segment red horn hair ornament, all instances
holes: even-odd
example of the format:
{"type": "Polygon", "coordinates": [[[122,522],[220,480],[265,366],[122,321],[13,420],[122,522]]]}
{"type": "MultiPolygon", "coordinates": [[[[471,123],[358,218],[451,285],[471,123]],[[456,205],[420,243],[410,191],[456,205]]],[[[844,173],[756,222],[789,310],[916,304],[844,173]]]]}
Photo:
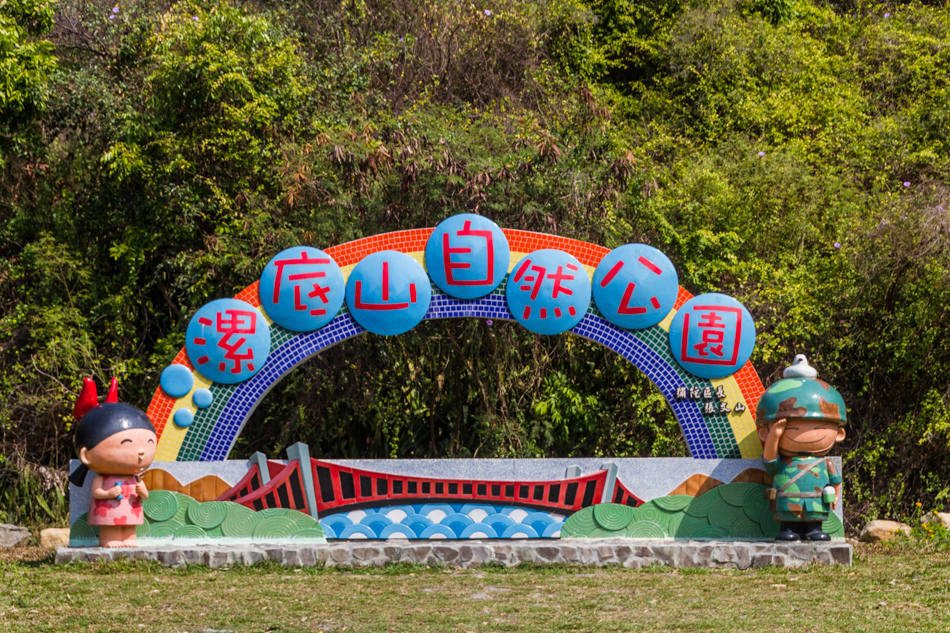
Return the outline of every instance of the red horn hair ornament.
{"type": "Polygon", "coordinates": [[[118,402],[117,391],[117,378],[113,377],[111,380],[110,387],[105,403],[114,403],[118,402]]]}
{"type": "Polygon", "coordinates": [[[97,389],[93,379],[88,377],[84,379],[83,388],[74,406],[73,415],[76,420],[80,419],[90,410],[99,406],[97,389]]]}

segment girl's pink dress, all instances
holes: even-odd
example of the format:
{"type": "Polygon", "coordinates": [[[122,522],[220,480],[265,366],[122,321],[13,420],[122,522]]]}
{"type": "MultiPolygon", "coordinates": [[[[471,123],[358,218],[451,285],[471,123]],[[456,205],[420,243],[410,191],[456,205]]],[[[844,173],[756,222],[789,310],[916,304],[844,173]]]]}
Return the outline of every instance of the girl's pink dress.
{"type": "Polygon", "coordinates": [[[135,476],[104,476],[103,489],[112,489],[118,482],[122,487],[122,493],[123,499],[111,499],[105,500],[91,499],[87,520],[89,525],[110,526],[133,525],[140,525],[144,522],[141,502],[135,490],[137,482],[135,476]]]}

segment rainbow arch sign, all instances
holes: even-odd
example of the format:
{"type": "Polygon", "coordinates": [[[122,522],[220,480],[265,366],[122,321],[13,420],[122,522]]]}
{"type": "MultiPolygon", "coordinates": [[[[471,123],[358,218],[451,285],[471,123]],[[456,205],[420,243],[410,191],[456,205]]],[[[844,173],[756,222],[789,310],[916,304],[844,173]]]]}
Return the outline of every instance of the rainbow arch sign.
{"type": "Polygon", "coordinates": [[[678,285],[671,262],[658,251],[644,245],[628,245],[613,249],[564,237],[498,227],[484,217],[467,214],[448,218],[437,227],[380,234],[320,250],[300,246],[275,255],[260,278],[232,298],[215,300],[198,310],[188,327],[185,346],[165,370],[147,411],[159,437],[156,461],[225,461],[254,409],[283,376],[320,351],[367,331],[396,336],[424,320],[470,317],[514,321],[539,334],[569,332],[609,347],[640,369],[662,392],[682,429],[690,455],[695,459],[760,458],[762,453],[753,415],[764,386],[749,359],[756,334],[748,311],[732,298],[713,294],[695,297],[678,285]]]}

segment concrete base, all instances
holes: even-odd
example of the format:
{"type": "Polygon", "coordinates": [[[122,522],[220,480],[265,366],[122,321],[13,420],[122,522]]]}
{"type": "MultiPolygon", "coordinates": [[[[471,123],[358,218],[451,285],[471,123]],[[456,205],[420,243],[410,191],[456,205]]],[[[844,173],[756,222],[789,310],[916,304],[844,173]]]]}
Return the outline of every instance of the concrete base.
{"type": "Polygon", "coordinates": [[[56,563],[106,561],[132,558],[154,560],[168,566],[207,565],[213,568],[270,561],[289,566],[380,566],[390,563],[407,563],[469,568],[489,563],[512,567],[522,563],[549,564],[557,563],[595,566],[616,565],[635,569],[656,564],[674,567],[695,567],[729,569],[747,569],[767,566],[798,567],[812,563],[852,565],[852,547],[844,540],[825,543],[726,542],[722,541],[658,541],[622,539],[582,540],[565,539],[556,541],[475,540],[427,542],[392,540],[388,541],[336,542],[319,545],[217,545],[182,547],[149,547],[126,549],[60,547],[56,551],[56,563]]]}

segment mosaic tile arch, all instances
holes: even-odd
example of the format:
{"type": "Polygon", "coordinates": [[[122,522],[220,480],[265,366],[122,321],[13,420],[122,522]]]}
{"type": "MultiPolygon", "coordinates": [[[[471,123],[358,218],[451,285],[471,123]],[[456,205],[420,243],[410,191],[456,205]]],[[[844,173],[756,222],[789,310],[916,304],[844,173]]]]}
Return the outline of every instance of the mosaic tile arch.
{"type": "MultiPolygon", "coordinates": [[[[181,395],[171,396],[158,385],[147,412],[159,435],[158,461],[224,461],[258,403],[283,376],[307,359],[330,346],[367,331],[352,316],[346,303],[326,325],[311,332],[295,332],[279,326],[261,308],[257,281],[233,297],[257,309],[269,329],[271,344],[268,357],[249,379],[233,384],[211,381],[196,370],[183,348],[171,364],[179,374],[184,367],[194,378],[183,382],[191,388],[181,395]],[[188,420],[186,427],[175,421],[188,420]]],[[[610,348],[642,370],[667,399],[681,427],[691,456],[700,459],[761,457],[761,444],[757,436],[753,414],[764,387],[750,361],[725,378],[702,379],[684,370],[673,358],[669,341],[670,324],[680,308],[693,296],[680,286],[673,309],[661,322],[642,330],[625,330],[607,321],[592,301],[585,315],[569,332],[589,339],[610,348]]],[[[505,297],[505,287],[513,267],[531,253],[544,249],[561,250],[576,259],[591,280],[598,263],[611,251],[604,247],[564,237],[503,228],[510,249],[508,272],[490,293],[478,299],[456,299],[431,283],[431,299],[423,320],[466,317],[515,321],[505,297]]],[[[433,229],[427,228],[376,235],[326,249],[348,280],[356,265],[369,255],[389,251],[401,252],[424,266],[426,246],[433,229]]]]}

